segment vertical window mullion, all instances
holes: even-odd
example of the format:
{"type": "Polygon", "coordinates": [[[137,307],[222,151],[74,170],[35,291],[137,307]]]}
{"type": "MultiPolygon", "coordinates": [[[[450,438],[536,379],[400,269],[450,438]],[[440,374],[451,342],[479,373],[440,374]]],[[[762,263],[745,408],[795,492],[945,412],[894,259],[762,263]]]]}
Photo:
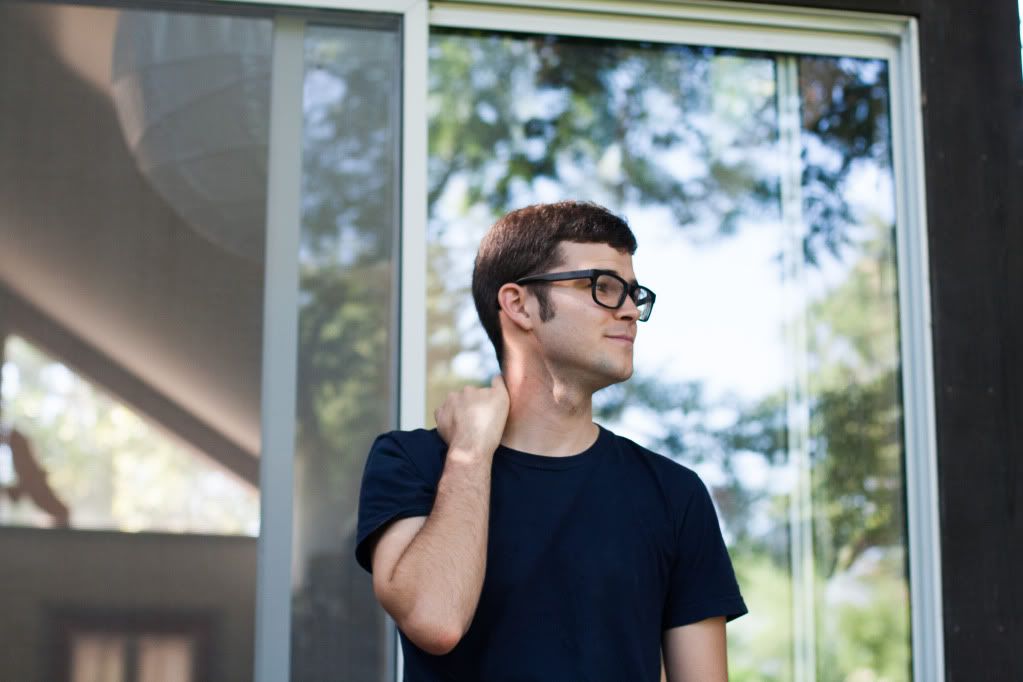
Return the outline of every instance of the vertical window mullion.
{"type": "MultiPolygon", "coordinates": [[[[425,105],[428,95],[429,8],[427,0],[418,0],[404,12],[402,27],[402,167],[400,265],[400,295],[398,421],[400,429],[421,428],[425,422],[427,357],[426,352],[427,264],[427,226],[428,196],[427,187],[428,125],[425,105]]],[[[396,624],[388,617],[393,649],[394,681],[404,678],[404,664],[396,624]]]]}
{"type": "Polygon", "coordinates": [[[405,13],[402,30],[403,44],[402,198],[401,276],[401,370],[399,420],[401,429],[420,428],[424,422],[426,406],[426,312],[427,290],[426,274],[427,248],[426,239],[427,221],[427,117],[424,108],[427,97],[428,29],[427,6],[425,0],[416,4],[405,13]]]}
{"type": "Polygon", "coordinates": [[[260,462],[261,522],[258,555],[254,678],[258,682],[276,682],[289,679],[293,479],[298,335],[298,254],[300,222],[304,21],[293,17],[278,17],[274,21],[268,168],[266,266],[264,304],[261,458],[260,462]]]}

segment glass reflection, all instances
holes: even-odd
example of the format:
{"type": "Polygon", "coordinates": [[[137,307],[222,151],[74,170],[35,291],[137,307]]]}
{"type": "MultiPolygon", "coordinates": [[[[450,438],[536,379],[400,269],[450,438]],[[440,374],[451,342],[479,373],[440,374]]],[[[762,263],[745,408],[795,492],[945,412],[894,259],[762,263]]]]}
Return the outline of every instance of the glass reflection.
{"type": "Polygon", "coordinates": [[[369,578],[353,560],[358,490],[366,455],[375,435],[395,427],[396,257],[400,85],[398,28],[392,23],[372,27],[308,26],[305,45],[304,118],[297,417],[295,481],[291,679],[295,681],[332,679],[383,680],[389,672],[389,652],[383,611],[376,604],[369,578]]]}
{"type": "Polygon", "coordinates": [[[819,680],[842,680],[870,674],[874,679],[909,680],[909,613],[905,524],[897,279],[894,245],[894,213],[886,66],[880,61],[806,57],[799,61],[799,85],[803,103],[804,202],[806,250],[814,255],[814,267],[807,269],[806,288],[809,292],[805,315],[808,333],[811,480],[814,505],[814,553],[817,582],[817,668],[819,680]]]}
{"type": "Polygon", "coordinates": [[[801,59],[683,46],[615,43],[547,36],[515,36],[450,30],[433,33],[430,50],[430,186],[427,420],[449,389],[496,373],[496,359],[476,318],[468,288],[476,245],[494,219],[509,209],[535,202],[577,197],[597,201],[628,217],[641,245],[634,261],[640,280],[658,293],[657,314],[640,330],[634,379],[595,396],[598,421],[697,470],[712,490],[751,614],[729,626],[731,680],[790,680],[806,661],[796,643],[816,634],[818,678],[907,679],[909,648],[902,512],[901,445],[891,179],[884,63],[869,60],[801,59]],[[794,504],[803,497],[812,513],[811,594],[802,595],[793,574],[794,504]],[[806,385],[808,461],[794,457],[792,379],[799,367],[806,385]],[[785,147],[780,86],[783,67],[798,75],[794,147],[785,147]],[[818,620],[796,628],[796,608],[807,601],[818,620]],[[801,467],[813,483],[805,496],[796,489],[801,467]],[[887,624],[882,635],[863,626],[871,616],[887,624]],[[794,348],[791,330],[796,318],[806,332],[794,348]],[[854,422],[862,435],[844,444],[854,422]],[[878,532],[847,534],[857,524],[878,532]],[[782,209],[785,202],[796,205],[795,217],[782,209]]]}
{"type": "Polygon", "coordinates": [[[2,352],[0,439],[0,570],[0,677],[6,680],[145,679],[159,669],[164,680],[252,678],[259,460],[264,218],[271,23],[263,19],[48,3],[0,4],[0,217],[0,348],[2,352]]]}

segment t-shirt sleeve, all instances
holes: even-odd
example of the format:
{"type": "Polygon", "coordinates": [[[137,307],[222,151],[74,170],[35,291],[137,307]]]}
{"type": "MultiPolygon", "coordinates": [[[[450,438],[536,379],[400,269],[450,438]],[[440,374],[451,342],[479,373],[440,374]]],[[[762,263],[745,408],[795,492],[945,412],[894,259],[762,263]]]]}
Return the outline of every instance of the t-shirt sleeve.
{"type": "Polygon", "coordinates": [[[377,438],[370,450],[363,475],[359,503],[356,551],[356,559],[365,570],[372,572],[372,550],[379,531],[392,522],[404,518],[429,515],[436,493],[435,483],[431,484],[421,473],[394,435],[389,433],[377,438]]]}
{"type": "Polygon", "coordinates": [[[747,612],[722,535],[713,503],[704,484],[697,478],[694,490],[680,520],[675,558],[672,566],[668,592],[662,622],[662,630],[697,622],[711,617],[725,616],[729,621],[747,612]]]}

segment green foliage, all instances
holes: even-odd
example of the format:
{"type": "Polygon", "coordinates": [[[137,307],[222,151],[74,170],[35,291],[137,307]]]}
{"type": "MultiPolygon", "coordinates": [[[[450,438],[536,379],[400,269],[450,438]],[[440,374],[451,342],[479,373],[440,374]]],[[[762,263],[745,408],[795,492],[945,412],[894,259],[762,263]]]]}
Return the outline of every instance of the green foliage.
{"type": "MultiPolygon", "coordinates": [[[[594,196],[610,204],[654,205],[667,209],[680,227],[706,221],[711,215],[721,233],[733,232],[739,215],[775,210],[778,182],[753,155],[720,155],[722,147],[764,149],[777,126],[771,91],[761,94],[754,109],[729,108],[729,91],[719,88],[711,100],[707,82],[735,80],[739,74],[757,83],[771,81],[772,64],[769,59],[709,59],[717,52],[705,48],[606,42],[549,36],[510,37],[490,34],[435,31],[431,39],[430,152],[430,206],[435,206],[455,176],[466,183],[465,200],[468,205],[485,204],[495,216],[520,203],[537,183],[548,179],[563,186],[567,195],[594,196]],[[683,148],[690,154],[695,171],[691,177],[680,176],[671,169],[670,154],[683,148]]],[[[735,101],[754,101],[745,93],[735,101]]]]}
{"type": "MultiPolygon", "coordinates": [[[[395,76],[396,37],[392,32],[326,28],[314,29],[306,43],[306,90],[304,122],[297,415],[300,504],[309,504],[327,514],[337,515],[339,507],[354,512],[355,493],[364,456],[375,435],[391,426],[394,378],[390,370],[396,342],[394,316],[397,167],[396,90],[380,86],[395,76]]],[[[329,523],[316,512],[306,522],[314,526],[329,523]]]]}
{"type": "Polygon", "coordinates": [[[751,613],[728,625],[729,665],[729,679],[735,682],[786,682],[794,678],[791,659],[793,636],[791,619],[779,618],[779,614],[786,614],[791,610],[792,596],[791,577],[785,568],[764,555],[748,552],[733,551],[733,565],[751,613]]]}
{"type": "Polygon", "coordinates": [[[845,187],[857,164],[868,162],[889,172],[891,167],[890,133],[887,72],[883,62],[825,57],[805,57],[800,60],[800,87],[803,118],[803,156],[806,161],[803,168],[804,220],[807,229],[803,239],[803,251],[807,262],[817,266],[825,253],[840,259],[844,248],[854,246],[856,241],[851,232],[861,222],[846,196],[845,187]]]}
{"type": "Polygon", "coordinates": [[[901,548],[882,548],[874,550],[843,574],[820,586],[822,608],[818,609],[817,639],[817,679],[823,682],[908,682],[911,676],[910,652],[907,641],[909,630],[909,594],[903,575],[904,556],[901,548]]]}

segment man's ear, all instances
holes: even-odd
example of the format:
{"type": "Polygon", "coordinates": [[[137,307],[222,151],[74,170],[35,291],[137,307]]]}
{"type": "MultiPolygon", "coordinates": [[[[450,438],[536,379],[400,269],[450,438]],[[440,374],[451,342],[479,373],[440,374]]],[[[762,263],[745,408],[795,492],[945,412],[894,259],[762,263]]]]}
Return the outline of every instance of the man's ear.
{"type": "Polygon", "coordinates": [[[528,304],[529,300],[526,289],[522,286],[512,283],[506,283],[498,291],[498,304],[508,320],[522,330],[527,331],[532,329],[534,324],[534,314],[530,312],[528,304]]]}

